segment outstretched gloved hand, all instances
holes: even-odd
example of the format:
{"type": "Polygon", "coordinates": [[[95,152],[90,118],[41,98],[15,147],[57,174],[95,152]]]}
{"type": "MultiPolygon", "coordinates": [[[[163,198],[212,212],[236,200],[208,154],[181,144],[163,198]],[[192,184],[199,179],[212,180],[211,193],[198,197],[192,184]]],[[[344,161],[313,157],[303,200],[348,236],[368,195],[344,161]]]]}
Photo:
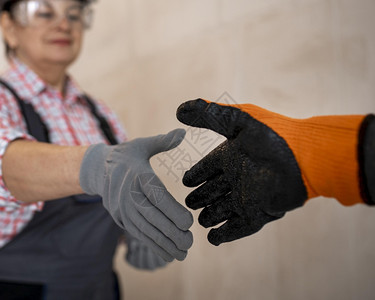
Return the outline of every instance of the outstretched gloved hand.
{"type": "Polygon", "coordinates": [[[217,245],[250,235],[258,231],[267,223],[280,218],[288,211],[303,205],[307,199],[319,196],[334,197],[345,205],[363,203],[364,199],[360,189],[357,157],[358,135],[364,116],[319,117],[297,120],[280,115],[250,104],[228,106],[220,105],[200,99],[183,103],[177,110],[177,118],[182,122],[191,126],[207,128],[225,136],[227,140],[217,147],[188,171],[184,174],[183,183],[189,187],[198,187],[186,197],[186,205],[193,209],[204,208],[199,216],[199,223],[205,227],[211,227],[225,221],[219,228],[210,230],[207,238],[212,244],[217,245]]]}
{"type": "Polygon", "coordinates": [[[166,261],[171,261],[175,258],[179,260],[184,260],[193,241],[192,233],[188,230],[193,222],[192,214],[174,199],[154,172],[148,160],[155,154],[175,148],[183,139],[186,132],[182,129],[177,129],[165,135],[137,139],[114,146],[110,146],[103,144],[90,145],[84,156],[80,170],[80,185],[87,194],[101,196],[104,205],[118,226],[127,231],[136,238],[141,241],[166,261]]]}

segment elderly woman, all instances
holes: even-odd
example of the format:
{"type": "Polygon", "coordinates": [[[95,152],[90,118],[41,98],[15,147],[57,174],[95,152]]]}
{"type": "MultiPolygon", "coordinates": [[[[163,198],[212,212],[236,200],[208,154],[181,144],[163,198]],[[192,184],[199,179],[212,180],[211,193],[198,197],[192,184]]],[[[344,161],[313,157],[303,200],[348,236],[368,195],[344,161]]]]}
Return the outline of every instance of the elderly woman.
{"type": "Polygon", "coordinates": [[[126,232],[128,247],[127,260],[138,268],[153,269],[165,265],[165,261],[183,260],[192,244],[192,233],[188,230],[192,223],[192,215],[170,195],[153,171],[148,161],[152,155],[176,147],[184,137],[184,131],[176,129],[168,134],[125,142],[126,138],[124,131],[114,115],[106,106],[88,97],[67,73],[67,69],[79,55],[85,28],[91,27],[92,11],[90,0],[0,0],[1,26],[10,68],[1,78],[0,91],[0,299],[59,299],[115,299],[119,297],[116,288],[116,278],[112,270],[112,259],[119,237],[126,232]]]}

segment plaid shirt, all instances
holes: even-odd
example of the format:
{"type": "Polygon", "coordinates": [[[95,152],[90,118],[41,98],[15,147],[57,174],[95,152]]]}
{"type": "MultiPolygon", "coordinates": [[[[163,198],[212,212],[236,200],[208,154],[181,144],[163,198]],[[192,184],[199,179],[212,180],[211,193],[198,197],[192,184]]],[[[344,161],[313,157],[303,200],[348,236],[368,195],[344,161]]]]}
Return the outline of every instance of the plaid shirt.
{"type": "MultiPolygon", "coordinates": [[[[62,145],[87,145],[97,143],[107,142],[101,131],[97,121],[81,97],[83,93],[74,81],[68,78],[64,98],[61,93],[49,86],[34,73],[19,61],[14,59],[11,68],[1,78],[11,85],[20,98],[32,105],[49,129],[49,135],[52,143],[62,145]]],[[[27,133],[27,129],[17,103],[13,96],[4,86],[0,84],[0,248],[8,242],[28,224],[35,212],[43,210],[43,201],[31,204],[25,204],[15,199],[5,185],[2,176],[2,159],[9,142],[19,138],[30,140],[36,140],[27,133]]],[[[107,119],[113,129],[117,140],[121,142],[126,140],[126,134],[114,114],[102,103],[95,101],[99,112],[107,119]]]]}

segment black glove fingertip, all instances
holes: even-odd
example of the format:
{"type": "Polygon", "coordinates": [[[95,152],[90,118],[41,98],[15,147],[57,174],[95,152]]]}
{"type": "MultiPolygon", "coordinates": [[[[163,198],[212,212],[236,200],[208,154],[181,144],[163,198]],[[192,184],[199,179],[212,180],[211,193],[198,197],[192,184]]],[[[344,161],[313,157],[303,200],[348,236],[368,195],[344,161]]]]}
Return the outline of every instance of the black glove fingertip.
{"type": "Polygon", "coordinates": [[[185,203],[188,208],[195,210],[199,208],[199,207],[196,202],[196,200],[188,195],[185,200],[185,203]]]}
{"type": "Polygon", "coordinates": [[[195,100],[190,100],[183,103],[177,108],[176,116],[179,121],[187,125],[193,125],[194,127],[194,121],[197,117],[196,113],[200,111],[200,110],[204,110],[208,105],[208,103],[200,98],[199,98],[195,100]]]}
{"type": "Polygon", "coordinates": [[[222,242],[221,236],[218,234],[216,229],[213,229],[209,231],[207,238],[210,243],[215,246],[219,246],[222,242]]]}
{"type": "Polygon", "coordinates": [[[201,226],[202,226],[206,228],[211,227],[211,223],[210,216],[205,213],[204,214],[204,210],[199,214],[198,221],[201,226]]]}
{"type": "Polygon", "coordinates": [[[182,182],[186,187],[194,187],[197,185],[194,182],[193,177],[192,177],[190,172],[188,171],[186,171],[183,177],[182,182]]]}

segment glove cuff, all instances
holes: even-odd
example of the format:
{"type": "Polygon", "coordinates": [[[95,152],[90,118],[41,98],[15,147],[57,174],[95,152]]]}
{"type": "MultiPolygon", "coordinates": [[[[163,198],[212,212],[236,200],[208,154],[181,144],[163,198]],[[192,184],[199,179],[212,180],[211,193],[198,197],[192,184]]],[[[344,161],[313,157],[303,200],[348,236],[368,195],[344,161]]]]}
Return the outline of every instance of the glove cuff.
{"type": "Polygon", "coordinates": [[[104,180],[101,176],[106,173],[106,158],[111,147],[104,144],[96,144],[90,146],[86,151],[83,158],[80,168],[80,172],[79,177],[81,187],[84,191],[86,193],[90,195],[103,195],[104,180]]]}
{"type": "Polygon", "coordinates": [[[333,116],[319,116],[306,119],[294,119],[268,111],[262,108],[249,104],[235,106],[271,128],[285,140],[295,156],[301,171],[302,177],[308,193],[308,199],[320,196],[331,197],[335,198],[344,205],[351,205],[364,202],[361,192],[360,185],[358,155],[359,133],[360,128],[365,116],[359,115],[333,116]]]}

